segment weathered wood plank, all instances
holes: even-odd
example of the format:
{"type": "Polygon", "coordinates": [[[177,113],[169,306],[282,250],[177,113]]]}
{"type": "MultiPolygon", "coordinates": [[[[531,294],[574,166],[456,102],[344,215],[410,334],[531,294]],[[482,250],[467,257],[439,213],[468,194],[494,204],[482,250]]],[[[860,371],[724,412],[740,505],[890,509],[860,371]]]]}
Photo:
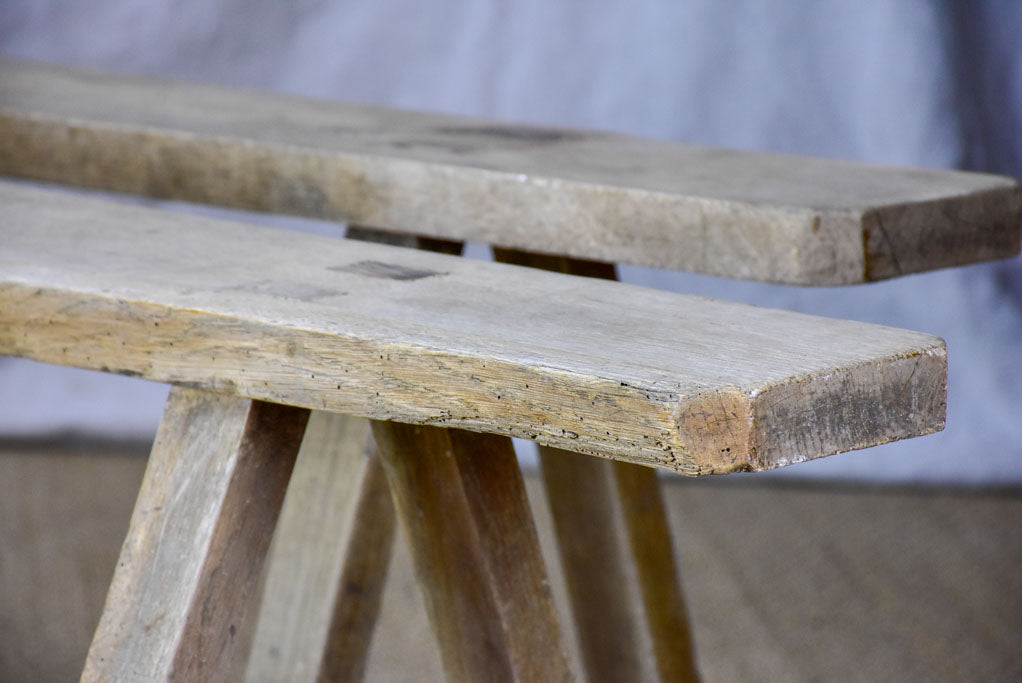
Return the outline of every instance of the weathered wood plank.
{"type": "MultiPolygon", "coordinates": [[[[317,411],[312,414],[292,477],[268,561],[267,580],[261,605],[258,628],[246,675],[248,681],[357,681],[362,679],[388,568],[393,541],[394,517],[390,493],[375,455],[367,419],[317,411]]],[[[462,248],[461,243],[383,232],[369,227],[349,226],[347,238],[458,255],[462,248]]]]}
{"type": "Polygon", "coordinates": [[[373,422],[373,430],[398,514],[405,532],[448,679],[457,681],[563,681],[571,679],[524,485],[509,438],[426,426],[373,422]]]}
{"type": "MultiPolygon", "coordinates": [[[[656,471],[630,463],[600,460],[548,447],[540,447],[539,454],[545,492],[554,520],[559,550],[586,670],[590,682],[656,679],[666,681],[698,681],[688,617],[673,558],[671,538],[656,471]]],[[[615,264],[588,261],[496,248],[493,256],[500,262],[608,280],[616,279],[615,264]]]]}
{"type": "Polygon", "coordinates": [[[82,674],[83,681],[168,680],[222,681],[232,664],[235,646],[251,623],[246,617],[254,600],[261,570],[308,415],[306,410],[174,387],[158,433],[102,615],[82,674]]]}
{"type": "Polygon", "coordinates": [[[5,61],[0,66],[0,173],[154,196],[340,220],[454,240],[468,240],[579,257],[798,284],[846,284],[1015,255],[1019,251],[1021,195],[1014,179],[942,170],[891,168],[812,158],[695,147],[598,132],[543,128],[109,75],[52,66],[5,61]]]}
{"type": "Polygon", "coordinates": [[[246,681],[361,681],[387,572],[394,536],[394,509],[379,462],[374,453],[367,419],[314,410],[310,418],[294,470],[267,563],[267,574],[254,641],[246,673],[246,681]]]}
{"type": "Polygon", "coordinates": [[[54,363],[105,370],[327,411],[520,436],[560,448],[659,466],[691,474],[767,468],[940,429],[944,420],[946,363],[944,342],[932,336],[878,326],[802,315],[418,251],[263,228],[0,184],[0,352],[54,363]]]}

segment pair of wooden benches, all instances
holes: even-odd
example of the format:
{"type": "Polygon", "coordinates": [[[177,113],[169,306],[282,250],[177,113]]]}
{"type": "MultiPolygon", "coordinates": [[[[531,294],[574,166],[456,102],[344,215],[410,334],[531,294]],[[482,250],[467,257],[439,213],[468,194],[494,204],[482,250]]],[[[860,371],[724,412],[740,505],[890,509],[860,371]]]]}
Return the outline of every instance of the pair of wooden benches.
{"type": "Polygon", "coordinates": [[[654,468],[699,475],[763,469],[939,430],[944,421],[946,360],[943,341],[924,334],[654,291],[614,282],[614,261],[795,284],[851,284],[1016,254],[1019,247],[1020,192],[1015,181],[987,175],[906,169],[688,147],[599,133],[530,127],[119,77],[24,63],[0,66],[0,172],[9,176],[157,197],[348,222],[348,239],[333,239],[121,204],[13,182],[0,183],[0,353],[170,382],[173,387],[85,670],[83,680],[219,680],[244,673],[249,680],[347,680],[361,677],[397,519],[406,533],[447,674],[454,680],[565,680],[579,674],[569,667],[510,436],[537,441],[585,675],[593,680],[695,679],[694,658],[654,468]],[[456,258],[465,240],[489,243],[501,264],[456,258]]]}

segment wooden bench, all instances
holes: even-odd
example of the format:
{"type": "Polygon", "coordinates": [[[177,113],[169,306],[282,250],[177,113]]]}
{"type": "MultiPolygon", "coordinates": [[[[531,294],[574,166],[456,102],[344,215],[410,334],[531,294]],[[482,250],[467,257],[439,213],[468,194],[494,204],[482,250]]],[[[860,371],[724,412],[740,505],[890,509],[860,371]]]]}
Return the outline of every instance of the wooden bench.
{"type": "MultiPolygon", "coordinates": [[[[353,679],[360,677],[389,555],[395,508],[411,548],[447,673],[452,680],[571,678],[510,436],[537,440],[587,677],[622,681],[653,672],[665,681],[695,678],[691,646],[654,468],[692,474],[764,469],[934,431],[944,425],[945,345],[935,337],[879,326],[825,319],[358,241],[331,239],[135,207],[6,183],[0,184],[0,353],[138,376],[174,385],[83,679],[221,679],[247,656],[250,680],[353,679]],[[260,604],[262,565],[282,505],[281,518],[260,604]],[[380,455],[366,457],[370,428],[380,455]],[[653,643],[653,664],[641,655],[644,640],[653,643]]],[[[498,260],[610,280],[619,261],[802,284],[852,283],[1018,253],[1020,197],[1016,182],[987,175],[900,169],[683,147],[610,135],[532,128],[93,74],[47,66],[7,63],[0,70],[0,171],[8,175],[139,194],[348,221],[352,236],[456,253],[466,238],[493,243],[498,260]]]]}

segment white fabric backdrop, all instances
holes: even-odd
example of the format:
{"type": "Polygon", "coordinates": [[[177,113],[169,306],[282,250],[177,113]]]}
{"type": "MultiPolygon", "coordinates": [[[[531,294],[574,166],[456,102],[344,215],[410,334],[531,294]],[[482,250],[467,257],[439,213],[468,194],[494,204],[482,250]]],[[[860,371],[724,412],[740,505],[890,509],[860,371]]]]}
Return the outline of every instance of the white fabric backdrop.
{"type": "MultiPolygon", "coordinates": [[[[583,126],[699,143],[909,165],[970,168],[1022,176],[1022,3],[903,0],[784,0],[580,2],[486,2],[463,0],[347,2],[252,0],[89,0],[0,2],[0,54],[301,94],[541,123],[583,126]]],[[[940,434],[787,468],[786,474],[896,480],[1022,483],[1022,266],[1017,259],[845,289],[791,288],[624,267],[624,279],[657,287],[921,330],[945,337],[950,353],[949,422],[940,434]]],[[[153,430],[161,408],[162,386],[2,358],[0,362],[0,433],[69,429],[133,434],[153,430]]]]}

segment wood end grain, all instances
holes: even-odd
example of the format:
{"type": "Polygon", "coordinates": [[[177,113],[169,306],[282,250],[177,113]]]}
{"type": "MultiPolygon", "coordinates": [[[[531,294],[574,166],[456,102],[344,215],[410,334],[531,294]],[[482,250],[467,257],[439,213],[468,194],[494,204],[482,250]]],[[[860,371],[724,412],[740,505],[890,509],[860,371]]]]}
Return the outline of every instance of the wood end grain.
{"type": "Polygon", "coordinates": [[[761,471],[906,438],[904,434],[923,435],[940,431],[945,427],[946,407],[947,356],[945,343],[938,339],[934,345],[879,362],[874,361],[830,372],[807,375],[748,392],[714,389],[698,400],[684,402],[676,413],[682,450],[690,454],[680,472],[687,474],[717,474],[744,471],[761,471]]]}
{"type": "Polygon", "coordinates": [[[861,224],[863,250],[864,280],[871,281],[886,279],[919,272],[1018,256],[1022,237],[1022,190],[1017,182],[1007,180],[1001,186],[963,196],[937,198],[930,201],[911,204],[895,204],[864,212],[861,224]]]}

